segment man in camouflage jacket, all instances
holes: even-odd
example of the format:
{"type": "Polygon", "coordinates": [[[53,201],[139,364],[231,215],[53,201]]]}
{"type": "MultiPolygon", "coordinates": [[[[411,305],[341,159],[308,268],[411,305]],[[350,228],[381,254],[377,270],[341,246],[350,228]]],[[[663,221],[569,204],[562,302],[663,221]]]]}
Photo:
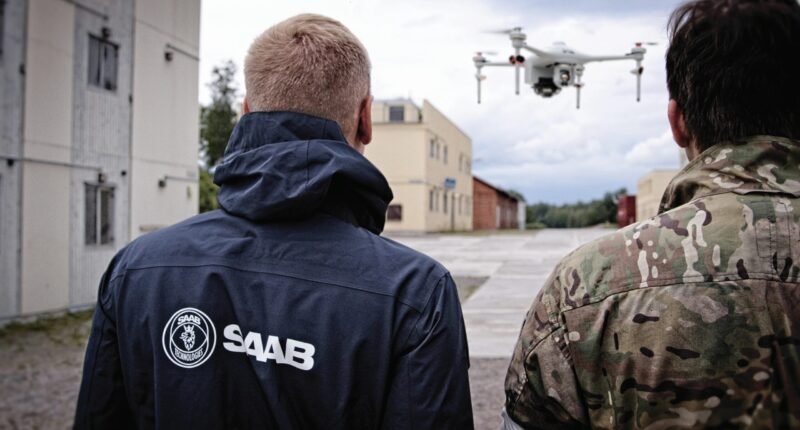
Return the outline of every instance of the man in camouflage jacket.
{"type": "MultiPolygon", "coordinates": [[[[714,122],[720,109],[704,117],[707,124],[688,121],[694,96],[714,105],[713,89],[705,94],[695,88],[687,96],[670,81],[670,121],[677,144],[686,148],[691,162],[672,180],[663,197],[659,214],[580,247],[560,262],[539,293],[527,315],[507,373],[504,428],[630,428],[653,429],[694,428],[800,428],[800,196],[800,140],[766,135],[716,140],[714,122]],[[710,140],[722,143],[702,145],[710,140]]],[[[790,37],[782,39],[773,33],[762,39],[792,44],[800,53],[800,8],[796,1],[700,1],[685,5],[673,15],[672,47],[685,50],[686,25],[702,27],[704,18],[722,22],[717,14],[727,14],[731,20],[752,18],[740,10],[778,4],[780,13],[793,18],[790,37]],[[723,11],[713,9],[724,3],[730,7],[723,11]]],[[[796,82],[787,87],[788,94],[774,96],[775,102],[793,108],[795,112],[768,112],[767,120],[780,115],[788,126],[771,125],[783,136],[799,136],[800,93],[796,82]]],[[[680,63],[667,53],[668,75],[680,74],[680,63]]],[[[759,85],[779,85],[788,81],[789,74],[778,74],[776,83],[763,82],[759,85]]],[[[702,117],[703,104],[698,104],[693,118],[702,117]]],[[[784,67],[796,71],[797,59],[784,67]]],[[[747,102],[749,87],[739,93],[747,102]]],[[[769,109],[755,102],[754,111],[769,109]]],[[[689,75],[686,86],[698,85],[689,75]]]]}

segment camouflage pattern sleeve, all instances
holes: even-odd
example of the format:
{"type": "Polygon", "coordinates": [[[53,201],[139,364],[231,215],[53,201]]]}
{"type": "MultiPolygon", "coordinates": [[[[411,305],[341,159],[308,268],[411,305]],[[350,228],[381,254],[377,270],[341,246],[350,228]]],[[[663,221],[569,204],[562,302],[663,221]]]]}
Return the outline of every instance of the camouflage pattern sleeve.
{"type": "Polygon", "coordinates": [[[506,401],[506,413],[517,425],[527,429],[540,429],[581,428],[588,425],[588,419],[585,413],[565,337],[565,328],[561,322],[558,309],[560,284],[558,274],[560,270],[556,268],[535,299],[525,318],[518,341],[515,347],[505,383],[506,401]]]}

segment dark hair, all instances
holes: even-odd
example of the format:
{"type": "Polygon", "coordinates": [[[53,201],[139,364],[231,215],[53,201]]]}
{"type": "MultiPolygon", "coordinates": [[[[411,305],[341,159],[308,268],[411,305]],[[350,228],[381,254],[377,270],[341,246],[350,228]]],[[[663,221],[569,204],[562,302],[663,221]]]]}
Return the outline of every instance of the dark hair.
{"type": "Polygon", "coordinates": [[[683,112],[688,131],[701,150],[719,142],[755,135],[764,134],[800,139],[800,3],[796,0],[695,0],[683,4],[672,13],[668,25],[670,44],[666,56],[667,83],[671,99],[675,100],[683,112]]]}

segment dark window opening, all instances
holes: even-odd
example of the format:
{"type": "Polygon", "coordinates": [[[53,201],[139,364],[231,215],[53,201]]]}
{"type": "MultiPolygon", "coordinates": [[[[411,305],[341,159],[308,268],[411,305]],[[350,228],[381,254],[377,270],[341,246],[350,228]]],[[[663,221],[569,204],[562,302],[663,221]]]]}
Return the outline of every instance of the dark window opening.
{"type": "Polygon", "coordinates": [[[88,72],[88,84],[111,91],[116,91],[117,87],[118,63],[118,46],[109,41],[93,35],[89,35],[88,72]]]}
{"type": "Polygon", "coordinates": [[[114,243],[114,187],[91,184],[85,184],[85,245],[105,245],[114,243]]]}
{"type": "Polygon", "coordinates": [[[391,221],[402,221],[402,205],[397,204],[393,204],[388,206],[387,211],[387,219],[391,221]]]}
{"type": "Polygon", "coordinates": [[[405,106],[389,106],[389,122],[404,122],[404,118],[405,106]]]}

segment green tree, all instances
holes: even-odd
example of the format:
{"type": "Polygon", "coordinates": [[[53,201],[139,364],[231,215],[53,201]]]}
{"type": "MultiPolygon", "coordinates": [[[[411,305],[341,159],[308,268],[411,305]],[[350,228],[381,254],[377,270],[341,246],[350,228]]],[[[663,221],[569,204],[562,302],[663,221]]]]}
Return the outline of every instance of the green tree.
{"type": "Polygon", "coordinates": [[[606,192],[602,198],[586,202],[579,202],[571,204],[555,205],[544,203],[537,203],[526,206],[527,224],[532,228],[564,228],[583,227],[616,222],[617,203],[620,195],[626,193],[626,189],[622,188],[614,192],[606,192]]]}
{"type": "Polygon", "coordinates": [[[217,199],[219,188],[213,181],[213,176],[206,168],[200,168],[199,181],[199,210],[201,213],[217,209],[219,207],[217,199]]]}
{"type": "Polygon", "coordinates": [[[211,168],[215,166],[222,157],[229,138],[236,123],[236,112],[233,106],[237,93],[237,89],[234,83],[234,78],[236,71],[236,66],[233,61],[229,60],[212,69],[212,80],[208,85],[211,90],[211,103],[201,108],[200,130],[201,142],[201,154],[207,167],[211,168]]]}
{"type": "Polygon", "coordinates": [[[200,155],[202,167],[200,167],[200,185],[199,208],[200,212],[216,209],[218,187],[213,183],[212,174],[214,168],[222,158],[229,138],[235,126],[237,114],[234,105],[238,92],[234,82],[237,67],[233,61],[229,60],[212,69],[212,80],[208,85],[211,91],[211,101],[209,105],[201,107],[200,118],[200,155]]]}

